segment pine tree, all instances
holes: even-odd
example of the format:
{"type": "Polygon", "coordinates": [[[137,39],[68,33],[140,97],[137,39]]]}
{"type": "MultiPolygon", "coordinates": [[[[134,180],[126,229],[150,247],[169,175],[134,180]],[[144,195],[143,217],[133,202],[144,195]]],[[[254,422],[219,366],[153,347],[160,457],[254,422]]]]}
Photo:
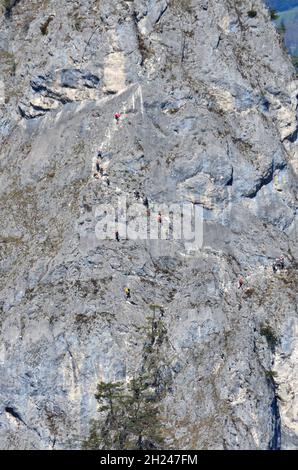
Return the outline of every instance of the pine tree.
{"type": "Polygon", "coordinates": [[[165,328],[161,318],[156,318],[154,308],[154,315],[148,318],[144,331],[146,336],[143,349],[143,363],[139,374],[126,384],[122,382],[109,383],[99,382],[95,396],[99,406],[98,411],[104,414],[101,420],[92,422],[89,437],[83,444],[84,449],[113,449],[117,450],[126,449],[139,449],[143,450],[148,449],[161,448],[163,444],[162,429],[160,417],[160,405],[166,386],[162,385],[161,373],[162,361],[160,355],[160,348],[167,337],[165,328]]]}

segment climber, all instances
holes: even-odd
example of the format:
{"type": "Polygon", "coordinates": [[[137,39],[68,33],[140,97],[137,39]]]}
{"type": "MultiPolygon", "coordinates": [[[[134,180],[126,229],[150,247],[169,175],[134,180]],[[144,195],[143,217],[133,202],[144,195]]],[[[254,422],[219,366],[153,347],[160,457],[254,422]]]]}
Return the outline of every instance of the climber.
{"type": "Polygon", "coordinates": [[[120,113],[115,113],[114,117],[115,117],[116,122],[118,125],[121,115],[120,113]]]}
{"type": "Polygon", "coordinates": [[[283,270],[285,266],[284,258],[285,257],[281,256],[274,261],[272,266],[274,274],[278,269],[283,270]]]}
{"type": "Polygon", "coordinates": [[[115,233],[115,238],[119,243],[120,240],[119,236],[119,232],[117,230],[115,233]]]}
{"type": "Polygon", "coordinates": [[[276,273],[277,271],[277,266],[275,260],[272,265],[273,272],[276,273]]]}
{"type": "Polygon", "coordinates": [[[157,219],[158,223],[160,223],[161,225],[162,221],[161,212],[158,212],[158,216],[157,219]]]}
{"type": "Polygon", "coordinates": [[[100,151],[98,151],[97,157],[100,159],[104,158],[103,157],[102,152],[100,151]]]}
{"type": "Polygon", "coordinates": [[[279,261],[279,267],[280,269],[284,269],[285,265],[284,257],[282,256],[280,256],[279,261]]]}
{"type": "Polygon", "coordinates": [[[108,175],[105,171],[102,170],[101,176],[102,174],[102,180],[108,185],[106,186],[110,186],[110,181],[108,175]]]}
{"type": "Polygon", "coordinates": [[[243,286],[244,282],[243,278],[241,277],[240,276],[238,283],[238,289],[239,289],[243,286]]]}
{"type": "Polygon", "coordinates": [[[149,208],[149,204],[148,199],[145,195],[143,198],[143,205],[148,209],[149,208]]]}
{"type": "Polygon", "coordinates": [[[127,286],[124,290],[126,297],[127,300],[131,298],[131,295],[130,290],[127,286]]]}
{"type": "Polygon", "coordinates": [[[140,194],[138,190],[135,190],[134,193],[135,198],[138,200],[140,199],[140,194]]]}

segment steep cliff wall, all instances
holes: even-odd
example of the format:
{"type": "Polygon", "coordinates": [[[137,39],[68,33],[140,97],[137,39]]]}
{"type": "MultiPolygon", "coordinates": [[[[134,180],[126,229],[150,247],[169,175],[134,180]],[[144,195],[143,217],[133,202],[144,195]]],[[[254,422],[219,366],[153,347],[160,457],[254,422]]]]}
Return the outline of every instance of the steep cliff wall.
{"type": "MultiPolygon", "coordinates": [[[[3,3],[0,24],[0,246],[1,262],[0,291],[0,443],[2,449],[47,449],[80,448],[89,435],[91,419],[99,419],[109,434],[107,414],[98,412],[95,391],[99,382],[130,387],[132,378],[140,379],[146,390],[144,404],[153,403],[159,443],[150,426],[142,446],[189,449],[260,449],[297,448],[297,312],[296,287],[297,247],[295,186],[297,182],[297,82],[293,68],[270,20],[269,13],[260,0],[136,0],[125,1],[93,0],[22,0],[3,3]],[[100,240],[96,230],[101,218],[99,206],[116,207],[119,199],[132,208],[135,189],[147,195],[152,217],[156,218],[159,205],[184,204],[203,211],[203,223],[195,227],[198,234],[203,228],[203,246],[181,240],[123,239],[100,240]],[[102,166],[109,178],[93,178],[97,150],[103,150],[102,166]],[[272,261],[283,253],[286,269],[273,274],[272,261]],[[131,288],[131,301],[126,302],[123,288],[131,288]],[[240,275],[244,280],[243,288],[236,288],[240,275]],[[121,114],[118,125],[113,117],[116,111],[121,114]]],[[[161,229],[170,221],[163,205],[161,229]]],[[[147,210],[141,204],[133,217],[143,216],[147,210]]],[[[99,431],[94,446],[105,445],[99,431]]],[[[125,445],[134,449],[137,445],[133,436],[125,445]]]]}

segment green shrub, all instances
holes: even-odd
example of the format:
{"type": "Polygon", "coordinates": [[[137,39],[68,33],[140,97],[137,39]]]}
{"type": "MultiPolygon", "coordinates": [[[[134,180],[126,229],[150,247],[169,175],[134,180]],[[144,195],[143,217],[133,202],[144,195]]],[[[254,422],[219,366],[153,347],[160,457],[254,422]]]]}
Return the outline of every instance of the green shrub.
{"type": "Polygon", "coordinates": [[[279,15],[278,15],[276,10],[274,9],[270,9],[269,12],[270,12],[270,16],[271,20],[275,21],[276,20],[279,18],[279,15]]]}
{"type": "Polygon", "coordinates": [[[76,31],[81,32],[82,30],[82,25],[84,18],[80,16],[79,16],[78,12],[74,17],[74,29],[75,27],[76,31]]]}
{"type": "Polygon", "coordinates": [[[247,299],[248,298],[252,297],[255,293],[255,289],[252,287],[248,287],[246,290],[245,288],[244,295],[247,299]]]}
{"type": "Polygon", "coordinates": [[[20,0],[0,0],[0,4],[5,8],[5,14],[6,16],[10,16],[13,8],[18,2],[20,0]]]}
{"type": "Polygon", "coordinates": [[[53,16],[49,16],[47,20],[40,26],[40,30],[42,34],[43,35],[47,35],[48,33],[48,27],[51,21],[53,21],[54,17],[53,16]]]}
{"type": "Polygon", "coordinates": [[[275,381],[274,380],[277,376],[278,375],[276,371],[270,370],[266,370],[265,373],[266,378],[271,381],[275,381]]]}
{"type": "Polygon", "coordinates": [[[12,7],[14,3],[14,1],[12,0],[2,0],[2,3],[5,9],[6,7],[7,11],[8,9],[12,8],[12,7]]]}
{"type": "Polygon", "coordinates": [[[15,75],[16,68],[17,66],[14,55],[12,53],[0,49],[0,63],[4,66],[4,70],[10,73],[10,75],[15,75]]]}
{"type": "Polygon", "coordinates": [[[260,330],[260,334],[266,338],[268,344],[271,349],[274,349],[278,343],[278,338],[276,334],[270,325],[266,324],[262,324],[260,330]]]}
{"type": "Polygon", "coordinates": [[[85,147],[85,143],[84,140],[81,140],[77,142],[74,146],[72,152],[73,153],[76,155],[79,155],[83,153],[85,147]]]}
{"type": "Polygon", "coordinates": [[[286,27],[284,22],[282,21],[277,27],[278,32],[280,33],[282,37],[284,37],[286,32],[286,27]]]}
{"type": "Polygon", "coordinates": [[[293,64],[296,69],[297,73],[298,71],[298,56],[292,56],[291,59],[293,64]]]}

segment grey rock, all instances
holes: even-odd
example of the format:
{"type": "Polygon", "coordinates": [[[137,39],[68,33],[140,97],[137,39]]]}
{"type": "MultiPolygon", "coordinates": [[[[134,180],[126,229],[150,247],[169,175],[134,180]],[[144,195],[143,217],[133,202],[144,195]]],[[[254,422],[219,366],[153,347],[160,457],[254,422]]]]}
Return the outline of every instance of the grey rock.
{"type": "Polygon", "coordinates": [[[165,449],[297,449],[297,287],[297,78],[263,2],[253,2],[258,14],[253,20],[248,17],[246,1],[236,7],[229,0],[138,0],[123,2],[55,1],[34,3],[30,12],[21,1],[13,6],[10,17],[0,16],[0,66],[5,95],[0,104],[0,449],[79,449],[89,434],[91,419],[104,420],[94,396],[98,382],[128,382],[145,370],[154,349],[155,382],[147,390],[150,400],[159,406],[165,449]],[[126,197],[128,211],[134,209],[134,222],[147,211],[143,204],[135,205],[135,189],[147,196],[154,220],[162,203],[162,230],[170,221],[167,205],[191,203],[193,209],[203,208],[203,244],[198,247],[184,240],[127,240],[121,235],[118,243],[113,230],[109,239],[98,239],[96,230],[105,216],[96,209],[117,207],[119,198],[126,197]],[[93,178],[98,150],[103,152],[101,164],[110,181],[93,178]],[[161,320],[163,335],[148,339],[148,323],[161,320]],[[274,274],[271,263],[284,254],[286,268],[274,274]],[[46,35],[39,28],[54,13],[46,35]],[[124,287],[131,288],[131,302],[125,302],[124,287]],[[242,289],[237,286],[240,275],[245,280],[242,289]],[[117,125],[114,116],[117,111],[122,115],[117,125]]]}

